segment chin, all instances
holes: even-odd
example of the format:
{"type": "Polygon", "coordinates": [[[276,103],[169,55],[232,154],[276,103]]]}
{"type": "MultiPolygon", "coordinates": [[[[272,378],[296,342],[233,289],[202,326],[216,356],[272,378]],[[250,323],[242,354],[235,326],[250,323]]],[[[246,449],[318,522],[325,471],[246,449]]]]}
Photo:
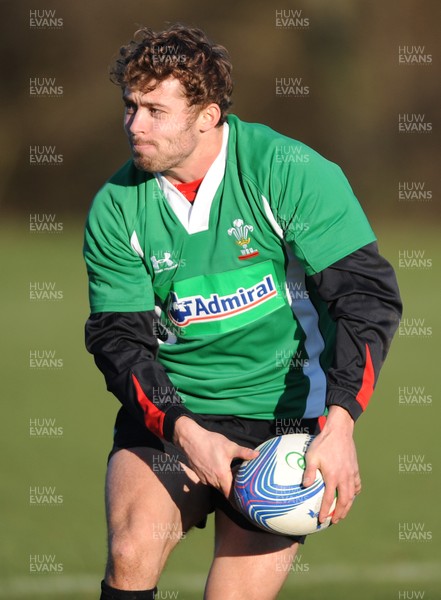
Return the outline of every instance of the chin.
{"type": "Polygon", "coordinates": [[[140,156],[133,156],[133,161],[136,167],[140,170],[152,173],[159,171],[160,165],[156,161],[140,156]]]}

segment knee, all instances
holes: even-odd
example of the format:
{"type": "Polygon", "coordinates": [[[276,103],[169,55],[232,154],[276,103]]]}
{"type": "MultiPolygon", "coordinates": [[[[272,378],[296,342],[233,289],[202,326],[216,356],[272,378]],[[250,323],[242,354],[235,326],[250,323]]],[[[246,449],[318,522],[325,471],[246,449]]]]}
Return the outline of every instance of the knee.
{"type": "Polygon", "coordinates": [[[118,589],[127,589],[125,586],[129,584],[137,589],[148,589],[152,588],[157,584],[162,568],[159,556],[153,552],[150,546],[136,535],[130,535],[130,533],[119,533],[110,536],[109,541],[108,555],[106,571],[106,582],[114,587],[118,589]]]}
{"type": "Polygon", "coordinates": [[[109,543],[109,563],[118,570],[122,570],[133,571],[138,569],[141,565],[142,557],[146,557],[143,551],[142,544],[134,535],[130,535],[130,533],[124,533],[122,534],[114,534],[110,536],[109,543]]]}
{"type": "Polygon", "coordinates": [[[113,572],[126,573],[144,571],[152,573],[160,573],[168,556],[179,540],[180,536],[152,527],[150,527],[142,531],[129,528],[117,533],[112,532],[109,537],[109,555],[108,560],[109,566],[113,572]]]}

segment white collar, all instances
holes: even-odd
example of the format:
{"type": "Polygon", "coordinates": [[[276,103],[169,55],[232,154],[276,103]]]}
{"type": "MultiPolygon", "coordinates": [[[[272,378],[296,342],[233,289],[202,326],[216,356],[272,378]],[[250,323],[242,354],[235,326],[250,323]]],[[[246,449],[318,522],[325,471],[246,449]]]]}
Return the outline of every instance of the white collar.
{"type": "Polygon", "coordinates": [[[223,124],[223,137],[221,150],[207,172],[200,186],[195,199],[193,203],[190,203],[181,192],[160,173],[154,173],[156,180],[168,203],[182,224],[189,234],[196,233],[207,230],[209,225],[210,210],[217,190],[223,178],[225,171],[229,133],[229,127],[227,123],[223,124]]]}

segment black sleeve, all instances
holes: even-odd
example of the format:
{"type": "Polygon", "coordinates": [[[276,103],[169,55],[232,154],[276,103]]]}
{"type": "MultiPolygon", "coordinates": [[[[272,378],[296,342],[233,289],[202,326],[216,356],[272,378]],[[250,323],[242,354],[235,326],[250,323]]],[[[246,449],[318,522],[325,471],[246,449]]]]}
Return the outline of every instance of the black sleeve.
{"type": "Polygon", "coordinates": [[[402,307],[396,278],[392,267],[378,252],[377,243],[371,243],[345,257],[319,273],[308,277],[308,285],[315,285],[320,296],[327,303],[329,312],[336,324],[336,339],[334,359],[327,376],[327,406],[336,405],[344,407],[355,421],[366,407],[378,378],[381,367],[385,359],[393,336],[398,326],[402,311],[402,307]]]}
{"type": "Polygon", "coordinates": [[[159,324],[154,311],[142,312],[109,312],[91,314],[85,326],[86,344],[87,350],[94,355],[95,363],[104,375],[108,390],[114,394],[136,419],[161,438],[171,441],[176,420],[183,415],[193,418],[193,414],[184,405],[163,367],[156,359],[158,348],[157,336],[159,324]]]}

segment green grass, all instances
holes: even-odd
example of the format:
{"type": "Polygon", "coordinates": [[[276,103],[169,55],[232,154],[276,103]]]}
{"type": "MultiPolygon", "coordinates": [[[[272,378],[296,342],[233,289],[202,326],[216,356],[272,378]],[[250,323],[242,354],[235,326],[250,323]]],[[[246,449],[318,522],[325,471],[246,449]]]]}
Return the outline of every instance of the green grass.
{"type": "MultiPolygon", "coordinates": [[[[1,482],[2,513],[0,599],[61,598],[90,600],[96,597],[105,557],[105,534],[102,492],[106,458],[110,446],[114,415],[119,404],[105,389],[103,379],[83,347],[83,326],[88,314],[86,277],[81,257],[81,228],[74,222],[66,223],[60,234],[30,234],[25,220],[4,226],[0,240],[1,254],[9,260],[3,269],[4,280],[2,322],[3,339],[2,354],[4,420],[0,439],[3,476],[1,482]],[[62,369],[36,370],[29,367],[29,353],[33,350],[54,350],[63,363],[62,369]],[[59,506],[30,506],[29,487],[54,486],[63,499],[59,506]],[[34,282],[54,282],[64,298],[58,301],[30,302],[29,283],[34,282]],[[55,561],[62,564],[62,574],[29,574],[29,555],[55,555],[55,561]],[[55,419],[56,427],[62,427],[62,435],[46,439],[29,436],[29,419],[55,419]]],[[[400,591],[424,591],[427,599],[441,598],[440,535],[439,433],[438,336],[440,320],[436,294],[441,256],[435,231],[407,229],[379,233],[383,253],[397,266],[399,249],[424,249],[433,260],[432,269],[398,270],[407,317],[424,318],[434,333],[426,338],[397,336],[369,409],[357,424],[356,437],[364,488],[347,520],[325,532],[310,537],[301,552],[302,570],[292,571],[280,599],[288,599],[300,596],[303,600],[353,598],[361,600],[398,598],[400,591]],[[397,472],[399,454],[419,454],[434,467],[430,474],[405,474],[397,472]],[[400,405],[397,388],[405,386],[423,386],[433,400],[429,405],[400,405]],[[422,524],[432,535],[432,541],[408,542],[398,540],[398,527],[401,522],[422,524]]],[[[200,599],[212,551],[212,524],[204,531],[195,530],[175,551],[163,575],[160,589],[182,600],[200,599]]]]}

